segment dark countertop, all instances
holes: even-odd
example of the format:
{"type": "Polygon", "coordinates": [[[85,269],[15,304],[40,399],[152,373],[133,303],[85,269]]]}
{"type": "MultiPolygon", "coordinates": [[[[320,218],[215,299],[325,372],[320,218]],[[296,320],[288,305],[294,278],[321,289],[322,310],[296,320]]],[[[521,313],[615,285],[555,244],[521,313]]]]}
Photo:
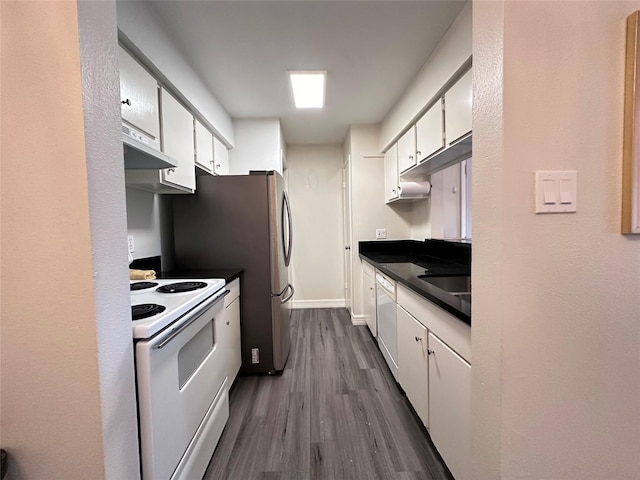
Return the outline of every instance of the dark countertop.
{"type": "Polygon", "coordinates": [[[155,257],[149,257],[135,260],[130,264],[130,268],[141,269],[148,269],[155,270],[157,278],[162,279],[183,279],[188,278],[193,279],[216,278],[223,278],[227,284],[242,275],[243,269],[239,268],[229,269],[205,269],[191,270],[169,271],[163,271],[161,265],[161,256],[155,257]]]}
{"type": "Polygon", "coordinates": [[[471,325],[471,301],[451,294],[419,278],[419,275],[441,276],[446,275],[470,275],[471,253],[471,245],[467,243],[436,240],[427,240],[423,242],[410,240],[400,241],[377,241],[359,242],[359,253],[361,258],[388,276],[466,323],[471,325]]]}
{"type": "Polygon", "coordinates": [[[175,279],[186,278],[194,279],[215,278],[223,278],[227,284],[239,277],[243,271],[242,269],[205,269],[201,270],[191,270],[167,272],[163,271],[156,278],[168,279],[175,278],[175,279]]]}

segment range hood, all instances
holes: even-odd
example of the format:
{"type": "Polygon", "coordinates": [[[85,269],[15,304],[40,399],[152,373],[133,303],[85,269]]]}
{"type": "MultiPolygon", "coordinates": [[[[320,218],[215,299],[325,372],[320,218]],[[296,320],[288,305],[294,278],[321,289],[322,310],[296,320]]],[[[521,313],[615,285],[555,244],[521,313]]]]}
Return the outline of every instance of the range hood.
{"type": "Polygon", "coordinates": [[[124,165],[125,169],[149,169],[156,170],[175,167],[177,166],[177,160],[161,152],[155,147],[154,143],[149,141],[144,135],[138,132],[127,125],[122,124],[122,132],[124,151],[124,165]]]}

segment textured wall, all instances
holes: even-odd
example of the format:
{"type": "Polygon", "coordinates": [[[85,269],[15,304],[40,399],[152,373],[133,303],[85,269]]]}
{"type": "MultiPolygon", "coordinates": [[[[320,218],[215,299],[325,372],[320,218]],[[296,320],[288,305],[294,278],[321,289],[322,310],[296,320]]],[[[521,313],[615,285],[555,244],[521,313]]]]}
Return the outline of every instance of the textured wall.
{"type": "MultiPolygon", "coordinates": [[[[95,336],[97,340],[104,452],[104,467],[107,479],[117,480],[124,479],[135,480],[139,475],[139,461],[137,455],[132,455],[138,448],[137,416],[134,377],[133,350],[131,335],[130,302],[126,254],[126,226],[124,173],[122,149],[117,43],[116,6],[114,1],[86,2],[78,2],[78,16],[81,60],[89,207],[95,300],[95,336]]],[[[137,242],[138,254],[144,253],[142,242],[137,242]]]]}
{"type": "Polygon", "coordinates": [[[103,451],[92,262],[79,55],[78,18],[75,2],[2,2],[1,15],[2,191],[2,256],[1,417],[2,447],[11,452],[11,479],[78,478],[104,479],[103,451]]]}
{"type": "Polygon", "coordinates": [[[640,468],[640,374],[640,239],[620,235],[624,49],[626,16],[640,8],[640,2],[521,2],[477,2],[474,6],[474,228],[473,405],[476,478],[636,479],[640,468]],[[534,170],[578,170],[577,214],[534,215],[534,170]]]}

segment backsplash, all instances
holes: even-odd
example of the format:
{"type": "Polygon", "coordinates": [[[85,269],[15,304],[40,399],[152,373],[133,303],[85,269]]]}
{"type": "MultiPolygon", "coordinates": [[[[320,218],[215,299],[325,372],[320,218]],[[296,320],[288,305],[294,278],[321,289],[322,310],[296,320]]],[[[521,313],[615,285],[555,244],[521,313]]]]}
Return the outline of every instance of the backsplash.
{"type": "Polygon", "coordinates": [[[134,240],[134,247],[135,251],[132,255],[134,259],[157,256],[161,255],[160,236],[159,207],[159,200],[158,195],[148,192],[130,188],[126,188],[127,227],[128,235],[132,235],[134,240]]]}

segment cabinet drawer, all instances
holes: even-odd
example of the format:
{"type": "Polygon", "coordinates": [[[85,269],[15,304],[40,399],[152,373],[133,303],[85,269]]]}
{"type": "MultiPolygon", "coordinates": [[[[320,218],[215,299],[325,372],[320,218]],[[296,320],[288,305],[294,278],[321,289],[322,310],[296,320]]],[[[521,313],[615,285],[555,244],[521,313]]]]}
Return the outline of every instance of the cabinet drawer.
{"type": "Polygon", "coordinates": [[[452,349],[469,363],[471,362],[471,328],[460,320],[440,308],[434,304],[414,293],[398,283],[396,288],[397,296],[397,303],[414,317],[430,331],[436,335],[442,340],[452,349]]]}
{"type": "Polygon", "coordinates": [[[227,284],[225,288],[231,292],[225,296],[225,307],[229,306],[235,299],[239,297],[240,293],[240,282],[239,278],[237,278],[231,282],[227,284]]]}
{"type": "Polygon", "coordinates": [[[373,278],[375,278],[375,271],[374,267],[365,261],[362,261],[362,267],[363,273],[368,275],[373,278]]]}

